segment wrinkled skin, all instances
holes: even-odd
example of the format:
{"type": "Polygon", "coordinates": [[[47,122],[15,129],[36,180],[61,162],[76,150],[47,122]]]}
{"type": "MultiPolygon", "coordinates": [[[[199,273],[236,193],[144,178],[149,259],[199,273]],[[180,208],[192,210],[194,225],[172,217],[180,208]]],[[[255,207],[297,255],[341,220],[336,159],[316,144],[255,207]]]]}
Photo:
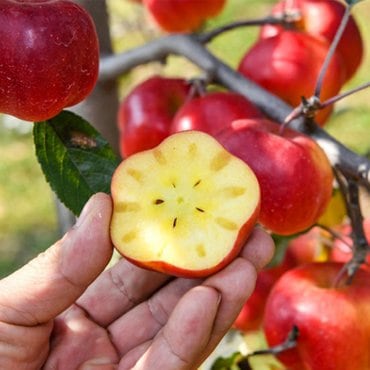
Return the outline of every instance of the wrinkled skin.
{"type": "Polygon", "coordinates": [[[112,206],[110,196],[100,193],[93,197],[85,208],[75,227],[58,242],[26,266],[0,281],[0,368],[21,370],[28,369],[137,369],[188,370],[196,368],[210,353],[232,324],[243,304],[254,288],[256,274],[269,260],[273,252],[272,239],[260,229],[256,229],[238,258],[223,270],[205,280],[175,279],[165,275],[141,269],[121,260],[114,266],[103,272],[112,255],[109,228],[112,206]]]}

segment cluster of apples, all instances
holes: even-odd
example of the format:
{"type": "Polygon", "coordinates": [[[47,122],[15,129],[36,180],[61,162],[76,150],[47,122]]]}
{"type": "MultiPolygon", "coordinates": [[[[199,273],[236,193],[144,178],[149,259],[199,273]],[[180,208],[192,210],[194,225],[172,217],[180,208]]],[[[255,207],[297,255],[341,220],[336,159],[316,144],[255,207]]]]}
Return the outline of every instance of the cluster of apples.
{"type": "MultiPolygon", "coordinates": [[[[368,265],[363,265],[349,284],[345,274],[340,278],[343,266],[352,256],[352,242],[350,238],[351,228],[346,221],[336,227],[338,237],[334,237],[318,227],[294,238],[288,245],[284,258],[279,265],[265,269],[259,273],[255,291],[245,305],[234,323],[235,328],[245,333],[262,330],[270,346],[278,345],[284,342],[294,326],[300,331],[296,346],[278,355],[278,357],[287,368],[295,370],[348,369],[360,370],[369,368],[370,360],[367,349],[370,336],[370,331],[363,319],[369,314],[370,290],[369,286],[370,272],[368,265]],[[351,341],[347,340],[350,332],[353,336],[351,341]]],[[[370,244],[370,219],[366,218],[363,223],[367,239],[370,244]]]]}
{"type": "MultiPolygon", "coordinates": [[[[362,267],[350,285],[336,277],[351,256],[351,248],[340,239],[334,239],[313,224],[323,217],[334,192],[332,169],[323,151],[312,139],[288,128],[282,130],[246,98],[231,91],[215,90],[194,94],[193,86],[183,79],[154,76],[135,87],[122,102],[118,116],[121,154],[125,159],[116,172],[112,184],[112,194],[116,204],[112,226],[112,240],[121,253],[136,264],[179,276],[200,277],[216,271],[233,259],[257,221],[272,233],[289,236],[304,232],[291,241],[280,264],[259,272],[256,288],[234,323],[234,327],[244,332],[263,328],[269,345],[273,346],[284,342],[294,325],[299,329],[298,345],[278,356],[283,364],[292,370],[351,369],[357,370],[370,368],[370,359],[367,352],[370,329],[358,324],[362,316],[368,314],[370,270],[362,267]],[[348,333],[356,333],[356,344],[348,343],[348,333]],[[229,157],[226,166],[221,157],[229,157]],[[237,159],[246,164],[246,169],[237,159]]],[[[308,97],[312,95],[322,65],[345,10],[344,5],[336,0],[279,1],[273,9],[273,14],[298,12],[297,22],[289,30],[277,25],[263,26],[256,42],[240,61],[238,71],[294,106],[300,104],[302,96],[308,97]]],[[[320,98],[324,100],[337,94],[359,67],[363,53],[362,37],[354,20],[351,16],[326,74],[320,98]]],[[[316,121],[323,126],[333,110],[329,107],[317,114],[316,121]]],[[[193,29],[166,29],[170,32],[186,32],[193,29]]],[[[347,226],[339,231],[347,235],[351,229],[347,226]]],[[[370,228],[364,223],[370,241],[370,228]]]]}

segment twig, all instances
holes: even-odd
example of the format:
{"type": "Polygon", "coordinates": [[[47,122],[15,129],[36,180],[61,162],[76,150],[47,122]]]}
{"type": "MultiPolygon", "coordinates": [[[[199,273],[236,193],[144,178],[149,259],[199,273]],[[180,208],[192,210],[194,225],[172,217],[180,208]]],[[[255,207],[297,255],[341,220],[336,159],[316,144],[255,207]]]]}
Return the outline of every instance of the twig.
{"type": "Polygon", "coordinates": [[[228,31],[243,27],[258,26],[269,24],[274,24],[281,25],[285,27],[288,27],[298,20],[301,14],[295,13],[289,14],[283,14],[274,16],[270,16],[262,18],[250,20],[245,20],[231,23],[218,28],[213,30],[199,35],[198,40],[202,43],[207,43],[211,41],[216,37],[228,31]]]}
{"type": "Polygon", "coordinates": [[[314,92],[314,97],[320,98],[323,82],[327,72],[329,65],[336,50],[338,44],[347,25],[350,15],[351,15],[352,5],[348,5],[345,10],[341,22],[333,39],[330,45],[329,50],[327,54],[324,62],[321,68],[316,85],[314,92]]]}

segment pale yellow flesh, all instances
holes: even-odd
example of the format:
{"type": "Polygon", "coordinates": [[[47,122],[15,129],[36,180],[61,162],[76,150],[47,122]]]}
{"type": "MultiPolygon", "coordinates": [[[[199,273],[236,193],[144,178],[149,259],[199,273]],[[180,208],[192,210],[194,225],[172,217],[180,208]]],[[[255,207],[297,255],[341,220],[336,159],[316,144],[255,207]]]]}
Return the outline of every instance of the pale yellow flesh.
{"type": "Polygon", "coordinates": [[[260,197],[258,182],[254,174],[245,163],[228,153],[215,139],[204,133],[190,131],[176,134],[166,139],[155,149],[136,154],[126,159],[115,173],[112,183],[112,194],[114,202],[114,210],[111,226],[111,235],[113,243],[125,256],[142,261],[162,261],[181,268],[198,270],[207,269],[217,265],[231,250],[237,238],[240,229],[255,211],[260,197]]]}

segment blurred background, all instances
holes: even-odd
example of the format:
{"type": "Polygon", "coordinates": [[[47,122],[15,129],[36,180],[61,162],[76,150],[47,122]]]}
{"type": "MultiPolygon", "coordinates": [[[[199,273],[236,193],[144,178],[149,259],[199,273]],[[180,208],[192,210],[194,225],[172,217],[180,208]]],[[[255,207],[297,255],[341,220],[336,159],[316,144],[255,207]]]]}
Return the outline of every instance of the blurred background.
{"type": "MultiPolygon", "coordinates": [[[[7,275],[45,249],[59,238],[59,230],[54,196],[43,176],[35,155],[32,134],[32,123],[20,121],[12,117],[0,115],[0,278],[7,275]]],[[[370,88],[347,98],[336,105],[334,113],[325,128],[342,142],[358,153],[369,156],[370,150],[370,88]]],[[[112,41],[114,52],[121,52],[147,42],[161,36],[161,32],[153,25],[139,4],[126,0],[107,0],[112,41]]],[[[137,67],[119,80],[119,96],[121,100],[133,86],[154,73],[172,76],[193,77],[199,75],[200,71],[182,57],[170,57],[166,65],[155,63],[137,67]]],[[[250,27],[228,32],[217,38],[208,46],[212,51],[230,66],[235,67],[243,55],[256,39],[258,28],[250,27]]],[[[210,29],[233,21],[266,16],[274,1],[269,0],[229,0],[221,15],[209,21],[204,27],[210,29]]],[[[370,0],[362,2],[355,7],[353,12],[362,32],[366,46],[364,60],[358,73],[342,90],[348,89],[370,80],[370,25],[367,18],[370,13],[370,0]]],[[[112,128],[117,123],[112,122],[112,128]]]]}

